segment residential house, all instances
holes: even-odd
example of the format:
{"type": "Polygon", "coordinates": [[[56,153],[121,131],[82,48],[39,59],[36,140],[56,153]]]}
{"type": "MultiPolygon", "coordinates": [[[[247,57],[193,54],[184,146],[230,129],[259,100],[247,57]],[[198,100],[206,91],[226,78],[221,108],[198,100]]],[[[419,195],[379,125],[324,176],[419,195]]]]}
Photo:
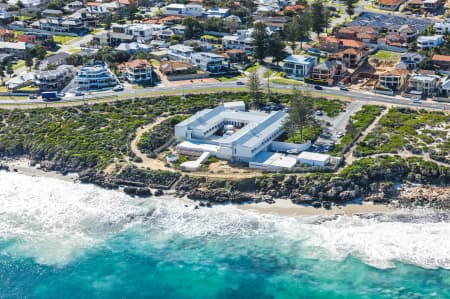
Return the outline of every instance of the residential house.
{"type": "Polygon", "coordinates": [[[348,48],[343,51],[340,54],[342,62],[347,68],[353,68],[357,67],[361,60],[363,56],[363,52],[361,50],[353,48],[348,48]]]}
{"type": "Polygon", "coordinates": [[[350,26],[348,27],[343,27],[336,29],[334,34],[336,38],[341,39],[349,39],[358,40],[367,43],[371,43],[375,42],[378,37],[379,32],[376,28],[369,26],[350,26]]]}
{"type": "Polygon", "coordinates": [[[436,89],[439,81],[439,77],[430,75],[415,75],[411,77],[410,77],[408,81],[408,93],[410,94],[414,94],[427,96],[431,96],[432,94],[436,89]]]}
{"type": "Polygon", "coordinates": [[[222,53],[225,58],[226,61],[230,63],[238,63],[242,64],[247,62],[248,60],[247,52],[243,50],[237,49],[229,49],[231,50],[227,50],[223,53],[222,53]]]}
{"type": "Polygon", "coordinates": [[[206,17],[208,18],[217,17],[215,18],[220,18],[222,19],[227,17],[230,16],[230,9],[226,8],[211,8],[205,12],[206,17]]]}
{"type": "Polygon", "coordinates": [[[189,63],[178,61],[163,61],[165,62],[161,62],[160,67],[159,69],[161,73],[167,76],[174,76],[179,75],[194,74],[197,72],[197,68],[193,65],[189,63]]]}
{"type": "Polygon", "coordinates": [[[63,18],[47,17],[49,18],[42,19],[31,24],[32,28],[51,32],[60,33],[67,33],[82,34],[88,31],[87,27],[86,27],[82,17],[78,18],[70,18],[72,17],[63,18]]]}
{"type": "Polygon", "coordinates": [[[425,56],[419,53],[411,52],[407,52],[409,53],[402,53],[400,57],[400,63],[396,65],[397,70],[398,69],[402,69],[413,70],[418,68],[420,63],[425,59],[425,56]]]}
{"type": "Polygon", "coordinates": [[[142,52],[149,53],[151,52],[151,48],[149,45],[136,42],[133,42],[129,43],[121,43],[118,47],[117,45],[116,50],[123,51],[124,51],[132,55],[136,54],[138,52],[142,52]]]}
{"type": "Polygon", "coordinates": [[[446,2],[445,0],[424,0],[423,7],[424,10],[428,12],[435,12],[441,8],[443,7],[446,2]]]}
{"type": "Polygon", "coordinates": [[[25,34],[17,36],[17,41],[22,42],[24,42],[30,44],[36,44],[37,40],[37,36],[35,35],[28,34],[25,34]]]}
{"type": "Polygon", "coordinates": [[[194,48],[189,46],[187,46],[180,44],[175,44],[177,45],[173,45],[168,48],[168,57],[172,60],[187,62],[191,62],[191,56],[194,52],[194,48]]]}
{"type": "Polygon", "coordinates": [[[147,60],[143,59],[136,59],[131,61],[130,61],[119,66],[119,69],[121,73],[126,80],[131,83],[141,84],[145,83],[146,84],[153,82],[153,67],[151,63],[147,60]]]}
{"type": "Polygon", "coordinates": [[[431,36],[419,36],[417,39],[417,47],[420,49],[425,50],[429,50],[429,49],[441,46],[443,43],[443,36],[441,35],[435,35],[431,36]]]}
{"type": "Polygon", "coordinates": [[[291,55],[283,60],[284,64],[283,65],[283,69],[287,76],[302,79],[310,75],[313,69],[317,62],[317,57],[311,56],[295,55],[291,55]]]}
{"type": "Polygon", "coordinates": [[[396,34],[400,36],[402,40],[406,42],[410,42],[416,38],[418,34],[418,30],[414,26],[406,24],[404,24],[397,26],[393,26],[388,29],[388,33],[391,34],[396,34]]]}
{"type": "Polygon", "coordinates": [[[212,53],[204,52],[196,52],[191,55],[191,63],[198,66],[201,70],[213,73],[218,73],[224,70],[224,58],[223,56],[212,53]]]}
{"type": "Polygon", "coordinates": [[[25,50],[30,46],[24,42],[0,42],[0,53],[4,53],[13,55],[17,57],[22,58],[24,57],[25,50]]]}
{"type": "Polygon", "coordinates": [[[436,68],[437,69],[445,71],[450,71],[450,56],[448,55],[442,55],[436,54],[432,56],[432,61],[436,68]]]}
{"type": "Polygon", "coordinates": [[[379,85],[394,92],[400,91],[404,89],[406,85],[409,73],[409,71],[407,70],[401,70],[395,69],[397,70],[387,71],[379,75],[379,85]]]}
{"type": "Polygon", "coordinates": [[[63,8],[64,12],[68,13],[72,13],[84,7],[84,5],[82,1],[74,1],[67,3],[63,8]]]}
{"type": "Polygon", "coordinates": [[[449,97],[450,97],[450,79],[448,79],[442,83],[439,89],[439,92],[440,96],[449,97]]]}
{"type": "Polygon", "coordinates": [[[323,37],[319,39],[320,45],[320,49],[328,52],[332,52],[333,53],[338,52],[344,49],[353,48],[360,50],[364,49],[366,47],[364,43],[360,41],[351,39],[341,39],[337,38],[334,36],[326,36],[328,37],[323,37]]]}
{"type": "Polygon", "coordinates": [[[51,9],[46,9],[41,12],[41,16],[44,18],[51,17],[62,17],[63,15],[63,11],[59,10],[51,9]]]}
{"type": "Polygon", "coordinates": [[[117,85],[118,81],[116,77],[109,69],[105,63],[97,61],[94,61],[79,69],[78,73],[74,79],[74,85],[76,89],[81,90],[92,90],[105,89],[113,87],[117,85]]]}
{"type": "Polygon", "coordinates": [[[253,42],[253,38],[251,36],[251,30],[239,30],[235,33],[237,34],[223,36],[222,41],[222,46],[226,49],[238,49],[246,51],[248,53],[252,53],[254,48],[253,42]]]}
{"type": "Polygon", "coordinates": [[[7,42],[13,42],[15,39],[15,35],[14,31],[8,30],[9,29],[0,28],[0,41],[7,42]]]}
{"type": "Polygon", "coordinates": [[[36,73],[36,83],[39,88],[40,92],[49,91],[60,91],[73,79],[74,75],[74,67],[69,65],[60,65],[54,70],[40,71],[36,73]]]}
{"type": "Polygon", "coordinates": [[[202,6],[197,4],[180,4],[175,3],[165,6],[163,14],[166,15],[175,15],[190,16],[199,17],[203,15],[204,14],[204,10],[202,6]]]}
{"type": "Polygon", "coordinates": [[[47,57],[40,62],[39,66],[40,70],[45,70],[50,66],[54,66],[54,67],[63,65],[66,63],[66,59],[71,56],[69,55],[71,54],[64,52],[60,52],[55,54],[54,54],[47,57]]]}
{"type": "Polygon", "coordinates": [[[385,10],[395,11],[399,8],[401,4],[402,4],[407,0],[375,0],[374,3],[378,8],[385,10]]]}
{"type": "Polygon", "coordinates": [[[448,18],[443,21],[444,22],[439,22],[435,23],[433,27],[436,33],[436,34],[443,35],[447,32],[450,32],[450,18],[448,18]]]}
{"type": "Polygon", "coordinates": [[[3,9],[1,9],[0,12],[0,24],[2,25],[6,25],[14,21],[14,15],[8,11],[3,9]]]}
{"type": "Polygon", "coordinates": [[[311,77],[316,80],[319,80],[328,82],[328,85],[333,85],[335,81],[340,81],[346,73],[346,68],[340,61],[334,60],[327,60],[315,66],[314,66],[311,77]]]}

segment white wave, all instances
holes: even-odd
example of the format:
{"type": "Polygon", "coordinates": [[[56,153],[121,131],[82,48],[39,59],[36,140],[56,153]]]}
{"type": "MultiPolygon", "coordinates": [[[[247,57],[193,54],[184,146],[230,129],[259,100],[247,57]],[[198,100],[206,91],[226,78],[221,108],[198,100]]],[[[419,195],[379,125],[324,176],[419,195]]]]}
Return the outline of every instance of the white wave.
{"type": "Polygon", "coordinates": [[[39,263],[48,264],[64,264],[71,261],[82,252],[80,249],[93,247],[124,228],[130,220],[129,215],[142,213],[146,210],[143,206],[137,205],[138,201],[130,198],[118,192],[104,190],[91,185],[81,185],[50,178],[33,177],[15,173],[0,172],[0,239],[11,240],[12,245],[3,250],[8,254],[35,258],[39,263]]]}
{"type": "Polygon", "coordinates": [[[243,211],[233,206],[220,206],[195,210],[192,206],[186,207],[181,200],[153,199],[142,200],[131,198],[119,192],[104,190],[91,185],[75,184],[54,179],[31,177],[15,173],[0,172],[0,239],[11,240],[12,245],[0,250],[0,254],[23,257],[30,257],[43,264],[63,265],[72,261],[88,249],[99,245],[118,233],[138,223],[161,232],[157,241],[154,235],[148,237],[153,243],[159,241],[163,247],[166,241],[172,238],[214,237],[228,240],[234,238],[265,238],[275,242],[263,246],[275,246],[294,258],[296,254],[300,257],[322,258],[340,260],[352,255],[373,266],[380,268],[393,267],[395,261],[412,264],[427,268],[450,268],[450,220],[433,213],[395,214],[372,217],[343,216],[329,217],[278,217],[243,211]]]}

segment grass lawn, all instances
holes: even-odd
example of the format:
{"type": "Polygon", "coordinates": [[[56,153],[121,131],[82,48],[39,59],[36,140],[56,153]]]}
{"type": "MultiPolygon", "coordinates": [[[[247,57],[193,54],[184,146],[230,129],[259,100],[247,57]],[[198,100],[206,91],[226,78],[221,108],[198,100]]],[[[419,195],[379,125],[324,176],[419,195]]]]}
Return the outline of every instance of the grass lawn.
{"type": "Polygon", "coordinates": [[[81,50],[81,48],[72,48],[74,49],[70,49],[69,51],[71,54],[75,54],[80,52],[81,50]]]}
{"type": "Polygon", "coordinates": [[[90,34],[94,35],[100,32],[102,30],[100,29],[95,29],[93,30],[92,30],[90,34]]]}
{"type": "Polygon", "coordinates": [[[151,59],[151,62],[154,67],[159,67],[160,65],[160,61],[155,59],[151,59]]]}
{"type": "Polygon", "coordinates": [[[55,35],[53,37],[55,42],[60,44],[64,44],[68,43],[72,40],[78,37],[72,36],[55,35]]]}
{"type": "Polygon", "coordinates": [[[396,52],[387,51],[383,50],[380,50],[373,56],[381,60],[399,61],[400,59],[401,54],[396,52]]]}
{"type": "Polygon", "coordinates": [[[239,75],[231,77],[226,77],[224,76],[216,78],[218,81],[223,82],[231,82],[241,79],[245,77],[243,74],[239,74],[239,75]]]}
{"type": "Polygon", "coordinates": [[[6,86],[0,86],[0,92],[8,92],[8,90],[6,86]]]}
{"type": "Polygon", "coordinates": [[[25,66],[25,61],[23,60],[18,60],[16,64],[13,65],[13,70],[16,70],[25,66]]]}
{"type": "Polygon", "coordinates": [[[247,68],[247,69],[244,70],[247,72],[252,72],[256,71],[259,67],[260,66],[259,63],[254,63],[256,64],[252,66],[247,68]]]}
{"type": "Polygon", "coordinates": [[[15,91],[25,91],[23,92],[27,91],[36,92],[34,91],[39,91],[39,88],[35,86],[27,86],[20,88],[15,91]]]}
{"type": "Polygon", "coordinates": [[[276,77],[271,80],[272,83],[279,84],[283,84],[290,85],[288,84],[295,85],[302,85],[305,83],[302,81],[300,81],[293,79],[278,77],[276,77]]]}

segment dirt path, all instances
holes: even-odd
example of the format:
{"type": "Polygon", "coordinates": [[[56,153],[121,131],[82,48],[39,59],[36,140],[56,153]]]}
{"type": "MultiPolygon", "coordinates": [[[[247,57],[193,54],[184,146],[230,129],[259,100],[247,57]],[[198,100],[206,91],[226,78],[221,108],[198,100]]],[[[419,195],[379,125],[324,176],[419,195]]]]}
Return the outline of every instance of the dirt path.
{"type": "Polygon", "coordinates": [[[173,170],[173,169],[166,167],[164,162],[160,160],[156,159],[149,158],[146,154],[141,152],[138,147],[138,144],[143,134],[151,130],[167,118],[159,117],[152,123],[144,126],[137,129],[135,138],[131,141],[131,149],[134,154],[138,157],[142,159],[142,162],[130,162],[140,168],[149,168],[155,170],[173,170]]]}
{"type": "Polygon", "coordinates": [[[360,136],[348,150],[344,155],[344,160],[345,160],[347,164],[349,164],[353,163],[353,161],[357,159],[353,155],[353,151],[358,144],[366,137],[369,132],[373,131],[373,130],[378,124],[380,120],[384,115],[388,113],[389,109],[387,106],[374,120],[362,133],[360,136]]]}

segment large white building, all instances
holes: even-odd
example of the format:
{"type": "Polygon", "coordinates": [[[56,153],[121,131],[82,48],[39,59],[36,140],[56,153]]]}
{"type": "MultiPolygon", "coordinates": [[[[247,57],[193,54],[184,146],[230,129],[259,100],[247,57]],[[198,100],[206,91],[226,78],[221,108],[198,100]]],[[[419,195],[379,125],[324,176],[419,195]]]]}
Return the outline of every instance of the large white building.
{"type": "Polygon", "coordinates": [[[285,57],[284,61],[283,69],[288,77],[292,77],[302,79],[308,76],[312,71],[314,67],[317,63],[317,58],[312,56],[295,55],[291,55],[286,58],[285,57]]]}
{"type": "Polygon", "coordinates": [[[222,71],[224,67],[224,57],[220,55],[212,53],[206,52],[196,52],[191,54],[191,63],[199,67],[201,70],[206,71],[213,73],[218,73],[222,71]]]}
{"type": "Polygon", "coordinates": [[[175,136],[183,141],[177,147],[178,151],[185,154],[194,155],[198,156],[205,152],[210,152],[212,156],[225,160],[249,162],[258,154],[269,149],[271,143],[284,132],[283,124],[288,116],[286,112],[282,111],[267,113],[256,111],[244,111],[241,105],[226,105],[228,108],[224,106],[219,106],[213,109],[206,109],[198,112],[175,126],[175,136]]]}
{"type": "Polygon", "coordinates": [[[74,85],[76,89],[81,90],[94,90],[110,88],[116,86],[118,83],[116,76],[111,72],[105,63],[94,62],[90,64],[83,67],[79,70],[77,75],[74,79],[74,85]]]}
{"type": "Polygon", "coordinates": [[[180,44],[175,44],[177,45],[173,45],[168,48],[168,55],[171,60],[187,62],[191,62],[191,56],[194,52],[194,48],[192,47],[180,44]]]}
{"type": "Polygon", "coordinates": [[[417,40],[417,47],[420,49],[425,50],[429,50],[429,49],[441,46],[443,43],[443,36],[441,35],[435,35],[431,36],[419,36],[417,40]]]}
{"type": "Polygon", "coordinates": [[[197,4],[182,4],[175,3],[167,5],[164,9],[164,15],[173,15],[192,16],[199,17],[203,15],[205,11],[204,10],[202,6],[197,4]]]}

